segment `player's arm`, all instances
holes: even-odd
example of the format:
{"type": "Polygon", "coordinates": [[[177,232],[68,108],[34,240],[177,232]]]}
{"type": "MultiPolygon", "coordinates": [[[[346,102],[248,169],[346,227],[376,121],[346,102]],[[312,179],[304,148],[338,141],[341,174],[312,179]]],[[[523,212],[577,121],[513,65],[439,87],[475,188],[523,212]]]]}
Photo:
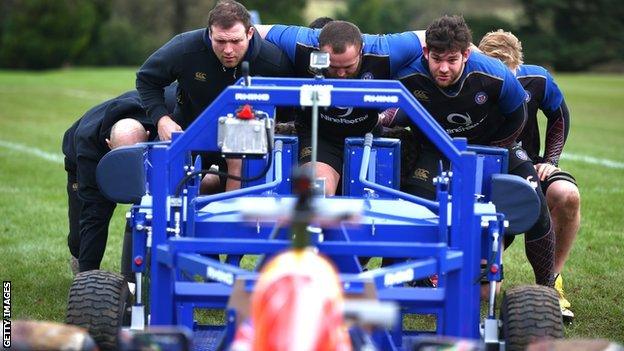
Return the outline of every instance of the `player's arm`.
{"type": "Polygon", "coordinates": [[[500,71],[500,77],[503,79],[500,92],[498,99],[498,108],[504,119],[504,121],[498,129],[494,132],[490,141],[490,145],[501,147],[508,147],[512,145],[521,133],[527,120],[527,112],[526,93],[524,89],[513,73],[499,61],[497,61],[500,71]]]}
{"type": "Polygon", "coordinates": [[[149,116],[157,127],[161,140],[170,140],[172,132],[181,130],[181,127],[172,118],[167,108],[165,101],[164,88],[177,79],[176,57],[181,49],[178,44],[179,36],[176,36],[169,42],[152,54],[137,72],[136,87],[139,94],[149,116]]]}
{"type": "Polygon", "coordinates": [[[569,111],[566,104],[561,91],[558,87],[550,73],[546,71],[546,83],[544,97],[540,104],[540,108],[547,119],[547,124],[545,136],[545,147],[542,161],[553,165],[557,166],[566,141],[569,133],[570,119],[569,111]]]}
{"type": "Polygon", "coordinates": [[[514,143],[522,131],[527,119],[527,107],[525,102],[522,102],[516,109],[508,113],[504,113],[505,121],[493,135],[490,145],[501,147],[509,147],[514,143]]]}
{"type": "Polygon", "coordinates": [[[543,111],[548,120],[547,123],[545,141],[545,147],[543,161],[551,164],[557,166],[566,141],[569,133],[570,117],[568,108],[563,100],[562,104],[556,109],[552,111],[543,111]]]}

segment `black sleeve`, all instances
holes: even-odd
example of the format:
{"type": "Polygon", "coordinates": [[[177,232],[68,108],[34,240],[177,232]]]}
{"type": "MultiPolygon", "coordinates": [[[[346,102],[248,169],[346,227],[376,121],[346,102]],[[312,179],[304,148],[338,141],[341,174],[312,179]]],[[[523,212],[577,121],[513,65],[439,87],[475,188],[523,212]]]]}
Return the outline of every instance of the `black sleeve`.
{"type": "Polygon", "coordinates": [[[177,79],[178,73],[178,69],[176,59],[182,49],[179,43],[179,36],[176,36],[170,41],[151,55],[137,72],[136,87],[139,93],[148,115],[156,125],[161,117],[170,114],[165,103],[164,88],[177,79]]]}
{"type": "Polygon", "coordinates": [[[557,166],[566,141],[569,133],[570,121],[569,111],[564,100],[561,105],[553,111],[543,111],[548,120],[547,123],[545,141],[545,147],[543,161],[551,164],[557,166]]]}
{"type": "Polygon", "coordinates": [[[518,108],[510,113],[504,115],[504,123],[494,132],[489,145],[501,147],[509,147],[514,143],[522,131],[527,119],[527,110],[526,102],[523,102],[518,108]]]}

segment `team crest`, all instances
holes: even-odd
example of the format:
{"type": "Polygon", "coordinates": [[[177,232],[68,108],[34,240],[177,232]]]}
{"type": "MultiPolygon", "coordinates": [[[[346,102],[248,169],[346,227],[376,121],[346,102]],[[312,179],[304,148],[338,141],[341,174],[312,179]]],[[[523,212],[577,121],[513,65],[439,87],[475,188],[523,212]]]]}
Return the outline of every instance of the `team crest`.
{"type": "Polygon", "coordinates": [[[529,103],[529,102],[531,99],[531,95],[529,91],[527,90],[525,90],[525,102],[528,103],[529,103]]]}
{"type": "Polygon", "coordinates": [[[425,101],[429,101],[429,97],[425,91],[421,90],[415,90],[412,92],[415,97],[416,97],[417,100],[425,101]]]}
{"type": "Polygon", "coordinates": [[[372,73],[370,72],[366,72],[361,75],[361,79],[367,79],[365,80],[374,79],[374,77],[372,73]]]}
{"type": "Polygon", "coordinates": [[[475,96],[475,102],[479,105],[481,105],[485,103],[488,99],[488,97],[486,93],[481,91],[482,92],[478,92],[475,96]]]}
{"type": "Polygon", "coordinates": [[[517,158],[526,161],[530,160],[529,159],[527,154],[523,149],[519,148],[515,150],[515,154],[517,158]]]}

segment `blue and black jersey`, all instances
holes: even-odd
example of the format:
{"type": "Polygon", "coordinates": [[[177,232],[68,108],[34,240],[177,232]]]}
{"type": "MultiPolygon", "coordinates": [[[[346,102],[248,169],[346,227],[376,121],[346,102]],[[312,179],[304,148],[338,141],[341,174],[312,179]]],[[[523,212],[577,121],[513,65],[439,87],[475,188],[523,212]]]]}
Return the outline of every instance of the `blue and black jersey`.
{"type": "Polygon", "coordinates": [[[398,75],[399,79],[446,131],[452,137],[466,137],[471,144],[508,146],[513,143],[520,132],[524,123],[525,114],[524,107],[525,92],[510,70],[499,61],[477,52],[472,52],[467,61],[461,77],[453,86],[443,89],[437,86],[429,71],[427,60],[423,57],[415,60],[407,67],[401,70],[398,75]]]}
{"type": "MultiPolygon", "coordinates": [[[[405,32],[396,34],[382,35],[373,35],[363,34],[363,43],[361,64],[357,79],[391,79],[404,66],[414,59],[422,54],[422,46],[415,32],[405,32]]],[[[321,30],[295,26],[274,25],[264,38],[273,43],[283,50],[294,65],[295,73],[298,77],[313,77],[314,73],[309,70],[311,52],[319,51],[319,37],[321,30]]],[[[376,126],[379,111],[375,109],[355,109],[348,107],[332,107],[326,110],[319,111],[319,128],[326,137],[332,136],[342,140],[348,136],[360,136],[370,131],[376,126]]],[[[298,125],[310,126],[310,115],[298,116],[298,125]]]]}
{"type": "Polygon", "coordinates": [[[516,76],[526,91],[528,118],[524,129],[518,139],[532,160],[536,163],[546,162],[557,165],[567,137],[570,123],[569,114],[563,95],[550,73],[544,67],[532,65],[521,65],[516,72],[516,76]],[[539,156],[541,138],[537,118],[538,110],[542,110],[548,120],[546,129],[544,157],[539,156]]]}
{"type": "MultiPolygon", "coordinates": [[[[390,79],[404,66],[414,59],[422,54],[422,46],[415,32],[406,32],[397,34],[377,35],[363,34],[362,63],[358,79],[390,79]]],[[[315,74],[309,70],[310,58],[310,52],[319,51],[319,41],[320,29],[311,29],[306,27],[279,25],[274,25],[264,38],[273,43],[283,50],[294,65],[297,76],[302,77],[311,77],[315,74]]]]}
{"type": "MultiPolygon", "coordinates": [[[[174,115],[174,120],[184,129],[194,121],[225,88],[232,84],[242,76],[241,67],[227,68],[223,66],[213,51],[211,42],[206,29],[199,29],[177,35],[150,56],[137,73],[136,86],[152,120],[156,124],[161,117],[169,114],[164,104],[162,88],[177,80],[179,84],[178,99],[178,105],[174,115]]],[[[261,38],[255,31],[244,59],[249,62],[251,76],[284,77],[293,75],[292,65],[286,56],[274,45],[261,38]]]]}

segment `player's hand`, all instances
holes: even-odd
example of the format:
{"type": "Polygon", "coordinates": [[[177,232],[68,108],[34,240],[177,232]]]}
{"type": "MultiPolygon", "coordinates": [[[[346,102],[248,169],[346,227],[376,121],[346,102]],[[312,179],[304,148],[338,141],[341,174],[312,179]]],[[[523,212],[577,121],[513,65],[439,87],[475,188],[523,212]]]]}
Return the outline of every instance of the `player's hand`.
{"type": "Polygon", "coordinates": [[[543,181],[549,177],[552,173],[560,170],[560,168],[548,163],[541,163],[534,165],[534,166],[540,180],[543,181]]]}
{"type": "Polygon", "coordinates": [[[166,115],[159,119],[158,124],[158,131],[159,137],[161,141],[166,141],[171,140],[172,133],[176,131],[182,131],[182,129],[170,116],[166,115]]]}

